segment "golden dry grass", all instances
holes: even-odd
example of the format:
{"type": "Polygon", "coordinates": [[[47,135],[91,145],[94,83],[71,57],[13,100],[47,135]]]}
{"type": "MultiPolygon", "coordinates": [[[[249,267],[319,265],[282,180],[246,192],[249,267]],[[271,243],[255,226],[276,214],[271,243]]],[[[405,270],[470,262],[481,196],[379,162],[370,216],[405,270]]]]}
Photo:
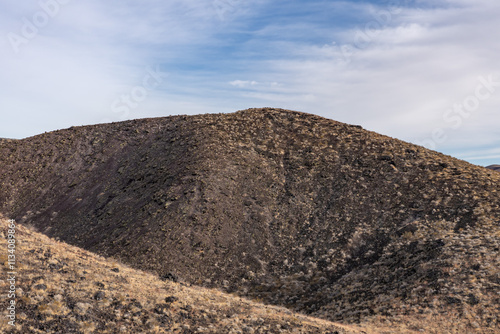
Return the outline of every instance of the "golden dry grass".
{"type": "MultiPolygon", "coordinates": [[[[107,259],[89,252],[49,238],[21,225],[17,225],[16,233],[17,241],[17,319],[15,329],[10,326],[6,317],[7,285],[5,278],[5,264],[0,285],[3,314],[0,324],[1,333],[170,333],[357,333],[344,326],[294,313],[284,308],[260,304],[218,291],[161,280],[149,273],[133,269],[112,259],[107,259]]],[[[3,255],[7,250],[7,220],[2,220],[0,227],[0,260],[5,263],[6,259],[3,255]]]]}
{"type": "Polygon", "coordinates": [[[0,225],[0,260],[3,265],[3,275],[0,285],[3,310],[0,325],[1,333],[60,333],[62,328],[67,333],[304,333],[364,333],[368,334],[417,333],[499,333],[494,329],[474,328],[466,325],[467,321],[456,314],[385,317],[377,317],[359,325],[341,325],[295,313],[283,308],[261,304],[215,290],[160,280],[152,274],[131,268],[123,264],[49,238],[27,227],[17,225],[16,233],[17,279],[17,320],[14,330],[6,318],[7,286],[6,278],[7,246],[7,220],[2,219],[0,225]]]}
{"type": "Polygon", "coordinates": [[[1,333],[247,333],[364,333],[368,334],[425,333],[435,334],[442,333],[498,333],[495,329],[471,328],[466,320],[455,314],[383,317],[377,317],[358,325],[342,325],[292,312],[284,308],[261,304],[215,290],[161,280],[152,274],[131,268],[112,259],[108,259],[52,239],[18,223],[16,231],[17,281],[17,317],[15,329],[9,325],[6,313],[8,287],[6,282],[7,220],[2,219],[0,225],[0,260],[4,266],[0,283],[2,306],[1,333]]]}

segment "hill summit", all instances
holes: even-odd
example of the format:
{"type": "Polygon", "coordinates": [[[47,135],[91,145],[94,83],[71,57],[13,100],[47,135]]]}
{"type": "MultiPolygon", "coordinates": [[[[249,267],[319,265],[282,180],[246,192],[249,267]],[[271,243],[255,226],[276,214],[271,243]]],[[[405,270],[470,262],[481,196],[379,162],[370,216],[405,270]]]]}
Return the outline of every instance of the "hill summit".
{"type": "Polygon", "coordinates": [[[286,110],[265,108],[244,110],[231,114],[176,116],[70,128],[25,139],[0,141],[0,211],[53,237],[102,255],[114,257],[136,268],[156,273],[160,278],[218,288],[334,321],[357,322],[378,316],[395,317],[405,315],[450,312],[465,320],[467,328],[498,328],[499,287],[500,207],[499,186],[500,174],[421,147],[318,116],[286,110]]]}

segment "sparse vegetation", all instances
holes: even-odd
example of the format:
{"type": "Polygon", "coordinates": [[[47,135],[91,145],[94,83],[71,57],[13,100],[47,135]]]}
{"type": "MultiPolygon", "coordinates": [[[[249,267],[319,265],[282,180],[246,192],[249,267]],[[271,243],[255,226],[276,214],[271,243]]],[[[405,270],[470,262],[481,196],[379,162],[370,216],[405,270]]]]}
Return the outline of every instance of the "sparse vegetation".
{"type": "MultiPolygon", "coordinates": [[[[353,126],[302,113],[270,108],[245,110],[232,114],[169,117],[72,128],[21,140],[0,142],[0,211],[42,233],[118,261],[152,273],[165,280],[216,288],[265,303],[284,306],[294,311],[344,323],[418,331],[431,319],[450,331],[489,333],[499,330],[500,289],[498,253],[500,245],[500,173],[353,126]]],[[[107,294],[98,304],[125,303],[126,295],[109,299],[107,294]]],[[[126,278],[118,275],[116,283],[127,284],[126,278]]],[[[44,312],[50,312],[56,305],[49,303],[44,312]]],[[[46,298],[41,291],[31,299],[46,298]]],[[[151,327],[159,326],[156,319],[150,319],[151,327]]]]}
{"type": "MultiPolygon", "coordinates": [[[[357,333],[347,327],[293,313],[283,308],[263,305],[215,290],[189,286],[169,281],[163,281],[150,273],[135,270],[112,259],[108,259],[52,239],[19,225],[17,232],[18,250],[22,270],[18,271],[16,325],[14,329],[6,322],[6,297],[7,285],[3,276],[0,282],[2,305],[0,324],[0,332],[6,333],[218,333],[357,333]]],[[[6,234],[8,222],[0,219],[0,252],[7,249],[6,234]]],[[[7,270],[2,266],[3,274],[7,270]]]]}

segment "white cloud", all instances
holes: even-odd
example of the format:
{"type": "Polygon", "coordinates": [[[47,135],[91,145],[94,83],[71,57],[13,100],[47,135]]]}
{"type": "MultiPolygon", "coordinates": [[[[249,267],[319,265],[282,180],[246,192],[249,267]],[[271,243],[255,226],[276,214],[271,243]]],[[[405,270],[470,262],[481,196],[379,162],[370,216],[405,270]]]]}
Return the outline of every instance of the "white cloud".
{"type": "Polygon", "coordinates": [[[175,113],[223,112],[258,106],[274,106],[314,113],[341,121],[360,124],[369,129],[410,141],[425,140],[435,128],[445,128],[447,139],[437,149],[446,151],[471,150],[500,143],[500,134],[496,129],[499,122],[500,88],[456,129],[449,129],[443,117],[447,110],[474,93],[480,77],[500,70],[497,59],[500,52],[500,41],[493,37],[499,29],[500,3],[484,0],[415,1],[418,6],[395,8],[345,1],[325,2],[315,1],[280,4],[265,0],[255,2],[198,0],[101,2],[91,0],[83,2],[70,1],[15,54],[6,37],[9,32],[22,34],[23,18],[31,19],[41,9],[37,3],[7,2],[0,5],[0,69],[2,76],[0,80],[0,137],[21,137],[67,126],[121,119],[110,108],[114,100],[141,84],[147,66],[159,66],[169,76],[130,114],[130,118],[159,116],[175,113]],[[225,7],[224,16],[220,17],[221,3],[225,7]],[[380,16],[390,10],[390,16],[380,16]]]}
{"type": "Polygon", "coordinates": [[[275,91],[281,86],[282,86],[280,83],[276,82],[259,82],[251,80],[234,80],[229,82],[230,85],[233,86],[240,88],[251,88],[255,90],[266,91],[275,91]]]}
{"type": "MultiPolygon", "coordinates": [[[[3,35],[0,56],[0,69],[3,77],[0,82],[1,136],[18,138],[73,125],[95,123],[103,119],[120,120],[110,111],[112,102],[119,96],[128,92],[142,80],[147,66],[155,66],[184,52],[183,48],[193,43],[207,43],[206,37],[210,32],[205,27],[215,24],[217,18],[213,10],[207,14],[206,10],[212,8],[210,2],[174,1],[166,5],[158,1],[150,0],[139,3],[131,2],[126,4],[104,3],[95,1],[73,2],[60,6],[52,17],[40,6],[0,5],[0,31],[3,35]],[[8,35],[18,35],[26,41],[12,48],[8,35]],[[38,25],[33,17],[43,17],[43,12],[49,20],[38,25]]],[[[58,4],[53,0],[47,0],[40,3],[58,4]]]]}
{"type": "Polygon", "coordinates": [[[254,81],[253,81],[235,80],[230,82],[229,81],[230,85],[235,86],[241,88],[249,87],[251,86],[255,86],[259,84],[258,82],[254,81]]]}
{"type": "Polygon", "coordinates": [[[462,153],[456,155],[460,158],[471,161],[482,160],[496,159],[500,159],[500,148],[488,148],[477,151],[475,150],[473,151],[469,151],[462,153]]]}
{"type": "MultiPolygon", "coordinates": [[[[249,69],[257,80],[278,78],[284,85],[283,89],[290,95],[315,95],[313,99],[306,99],[296,105],[302,110],[353,123],[362,124],[367,128],[410,141],[425,139],[434,128],[449,126],[443,119],[444,113],[456,103],[461,103],[475,91],[480,76],[484,77],[499,69],[496,61],[500,42],[494,40],[484,31],[498,31],[500,24],[496,18],[500,12],[498,6],[484,2],[478,6],[469,1],[461,6],[435,9],[403,9],[388,25],[383,27],[362,47],[356,47],[355,37],[357,29],[344,32],[342,41],[334,45],[290,45],[289,53],[299,56],[295,58],[270,60],[265,70],[261,71],[261,77],[257,76],[255,68],[249,69]],[[346,43],[344,52],[337,46],[346,43]]],[[[436,147],[441,150],[456,148],[463,144],[462,138],[473,138],[479,145],[493,141],[500,142],[495,126],[500,123],[500,116],[497,112],[500,101],[500,88],[488,101],[484,101],[471,117],[464,119],[460,129],[447,130],[447,140],[436,147]]]]}

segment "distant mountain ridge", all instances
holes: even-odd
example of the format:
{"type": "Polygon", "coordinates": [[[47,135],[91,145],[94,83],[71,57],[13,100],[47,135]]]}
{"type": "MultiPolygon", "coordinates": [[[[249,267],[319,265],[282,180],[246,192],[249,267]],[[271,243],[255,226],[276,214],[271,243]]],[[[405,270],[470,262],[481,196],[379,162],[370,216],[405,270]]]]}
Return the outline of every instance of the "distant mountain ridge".
{"type": "Polygon", "coordinates": [[[500,165],[489,165],[491,166],[487,166],[486,168],[494,170],[500,170],[500,165]]]}
{"type": "Polygon", "coordinates": [[[163,277],[226,290],[331,320],[360,321],[376,316],[388,316],[449,310],[458,314],[473,314],[474,322],[485,328],[497,328],[499,323],[495,309],[500,303],[495,293],[498,289],[500,233],[498,223],[500,215],[499,174],[454,158],[350,125],[304,113],[268,108],[246,110],[231,114],[177,116],[71,128],[16,141],[0,142],[0,210],[23,223],[31,224],[46,234],[103,255],[115,257],[137,268],[154,272],[163,277]]]}

